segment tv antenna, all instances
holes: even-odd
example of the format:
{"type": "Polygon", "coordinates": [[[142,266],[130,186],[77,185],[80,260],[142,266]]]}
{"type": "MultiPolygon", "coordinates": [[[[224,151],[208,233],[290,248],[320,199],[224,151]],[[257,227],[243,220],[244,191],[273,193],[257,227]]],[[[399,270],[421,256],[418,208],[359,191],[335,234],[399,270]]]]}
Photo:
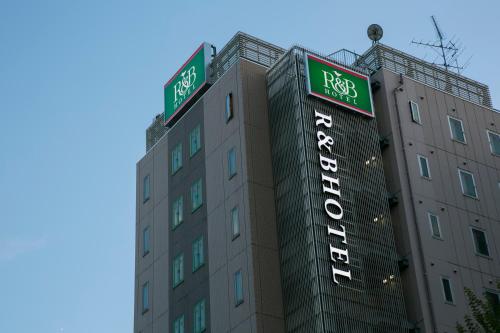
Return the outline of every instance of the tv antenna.
{"type": "Polygon", "coordinates": [[[470,57],[464,65],[459,65],[458,58],[462,54],[465,49],[458,40],[454,37],[447,41],[447,40],[443,32],[440,28],[435,17],[436,16],[430,16],[438,39],[433,42],[425,42],[412,40],[411,44],[426,46],[432,49],[437,53],[438,57],[442,58],[442,63],[437,63],[433,60],[433,64],[439,65],[444,67],[447,71],[451,69],[457,71],[460,75],[460,71],[466,68],[469,63],[470,57]]]}

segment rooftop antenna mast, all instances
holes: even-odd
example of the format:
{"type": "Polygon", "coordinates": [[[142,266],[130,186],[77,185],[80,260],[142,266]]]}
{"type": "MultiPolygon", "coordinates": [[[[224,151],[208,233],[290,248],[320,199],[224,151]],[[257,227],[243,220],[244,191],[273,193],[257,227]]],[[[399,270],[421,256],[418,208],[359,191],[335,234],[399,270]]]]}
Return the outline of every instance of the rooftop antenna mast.
{"type": "Polygon", "coordinates": [[[433,63],[444,67],[447,71],[454,68],[458,73],[465,68],[468,63],[470,59],[467,61],[466,65],[462,66],[458,65],[458,57],[463,53],[464,49],[459,45],[458,41],[454,41],[454,38],[446,42],[446,37],[440,28],[434,15],[431,18],[438,40],[434,42],[425,42],[412,40],[412,44],[420,45],[429,47],[438,53],[438,56],[442,58],[442,63],[433,63]]]}

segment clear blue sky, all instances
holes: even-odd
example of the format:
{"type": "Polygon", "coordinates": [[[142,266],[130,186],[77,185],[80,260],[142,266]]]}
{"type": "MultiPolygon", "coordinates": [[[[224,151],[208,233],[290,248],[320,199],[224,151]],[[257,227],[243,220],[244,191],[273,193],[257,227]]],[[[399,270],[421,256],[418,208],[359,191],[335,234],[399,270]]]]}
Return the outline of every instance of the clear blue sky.
{"type": "Polygon", "coordinates": [[[500,45],[499,1],[379,1],[378,8],[375,1],[169,1],[106,1],[78,0],[44,1],[0,0],[0,332],[21,333],[111,333],[132,332],[135,224],[135,164],[145,152],[145,130],[155,115],[163,110],[162,86],[202,41],[213,43],[220,49],[236,31],[240,30],[284,47],[297,43],[324,53],[344,48],[362,52],[371,45],[365,34],[369,23],[380,23],[385,30],[383,43],[431,60],[432,51],[409,45],[411,38],[431,40],[435,37],[429,17],[433,13],[449,37],[456,35],[467,47],[464,59],[473,56],[465,75],[490,85],[495,107],[500,107],[499,63],[500,45]]]}

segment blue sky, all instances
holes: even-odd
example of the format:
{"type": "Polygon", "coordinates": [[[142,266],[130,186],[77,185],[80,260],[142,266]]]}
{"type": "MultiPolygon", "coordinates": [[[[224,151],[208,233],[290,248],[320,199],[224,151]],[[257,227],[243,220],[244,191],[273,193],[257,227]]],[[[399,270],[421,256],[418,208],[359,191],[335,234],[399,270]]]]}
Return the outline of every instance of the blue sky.
{"type": "Polygon", "coordinates": [[[463,60],[473,56],[465,75],[490,85],[494,106],[500,108],[499,64],[500,44],[499,2],[495,1],[379,1],[377,8],[374,1],[200,1],[68,1],[49,1],[0,0],[0,296],[0,332],[25,333],[97,333],[132,332],[135,222],[135,164],[145,152],[145,130],[156,114],[163,111],[162,86],[203,40],[221,48],[238,29],[285,48],[297,43],[326,54],[345,47],[360,53],[370,46],[365,30],[370,23],[378,23],[384,27],[383,43],[433,61],[432,51],[410,45],[412,38],[432,41],[435,37],[429,16],[434,14],[449,37],[457,36],[467,48],[463,60]]]}

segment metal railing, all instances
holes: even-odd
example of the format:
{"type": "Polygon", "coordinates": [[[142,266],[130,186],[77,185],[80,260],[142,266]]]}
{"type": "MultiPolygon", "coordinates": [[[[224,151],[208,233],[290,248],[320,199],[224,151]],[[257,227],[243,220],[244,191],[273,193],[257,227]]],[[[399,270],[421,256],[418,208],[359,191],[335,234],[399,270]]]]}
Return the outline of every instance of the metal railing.
{"type": "Polygon", "coordinates": [[[432,87],[449,93],[480,105],[492,108],[492,102],[488,86],[465,77],[461,75],[444,69],[438,66],[412,56],[405,53],[382,44],[375,44],[356,60],[355,65],[367,68],[374,72],[381,68],[385,68],[399,74],[401,74],[432,87]]]}
{"type": "Polygon", "coordinates": [[[211,76],[212,82],[214,82],[220,78],[239,58],[243,58],[267,67],[271,67],[286,51],[286,50],[274,45],[239,31],[222,49],[214,58],[210,66],[212,71],[211,76]]]}
{"type": "MultiPolygon", "coordinates": [[[[254,62],[269,68],[286,52],[286,50],[249,35],[242,32],[237,32],[231,39],[214,58],[210,64],[210,83],[215,83],[233,64],[237,62],[240,57],[254,62]]],[[[158,114],[146,131],[146,151],[149,151],[161,138],[168,130],[163,124],[163,114],[158,114]]]]}

